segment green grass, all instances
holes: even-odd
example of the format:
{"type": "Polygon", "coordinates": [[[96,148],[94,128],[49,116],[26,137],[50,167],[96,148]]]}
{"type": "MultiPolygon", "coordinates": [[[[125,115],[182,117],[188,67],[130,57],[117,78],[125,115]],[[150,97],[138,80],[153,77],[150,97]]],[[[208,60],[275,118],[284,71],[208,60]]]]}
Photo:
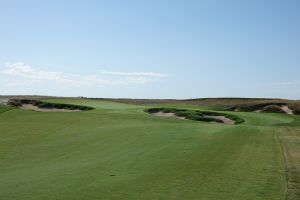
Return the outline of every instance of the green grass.
{"type": "MultiPolygon", "coordinates": [[[[224,112],[229,114],[233,114],[245,120],[242,124],[232,126],[194,121],[157,117],[144,112],[149,106],[130,105],[106,101],[71,99],[45,99],[46,102],[82,105],[94,107],[91,111],[71,113],[46,113],[15,109],[0,113],[0,200],[7,200],[57,200],[127,199],[132,200],[174,199],[203,200],[284,200],[286,196],[288,181],[286,174],[286,163],[293,158],[285,158],[282,151],[291,145],[284,142],[282,136],[286,136],[287,129],[294,131],[300,127],[299,118],[282,114],[262,113],[224,112]]],[[[179,109],[189,108],[200,109],[189,105],[171,105],[179,109]]],[[[295,197],[289,198],[299,199],[299,194],[294,191],[295,197]]]]}

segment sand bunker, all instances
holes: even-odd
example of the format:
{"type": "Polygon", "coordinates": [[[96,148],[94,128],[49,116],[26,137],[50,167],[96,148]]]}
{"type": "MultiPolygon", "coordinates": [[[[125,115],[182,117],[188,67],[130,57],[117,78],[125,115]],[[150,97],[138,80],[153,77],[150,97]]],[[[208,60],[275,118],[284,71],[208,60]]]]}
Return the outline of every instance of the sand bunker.
{"type": "MultiPolygon", "coordinates": [[[[211,118],[215,119],[220,120],[225,124],[234,125],[235,123],[235,121],[224,116],[213,116],[207,115],[209,116],[205,115],[207,116],[203,116],[207,118],[211,118]]],[[[216,122],[210,122],[213,123],[218,123],[216,122]]]]}
{"type": "Polygon", "coordinates": [[[27,110],[42,112],[78,112],[83,110],[74,109],[74,110],[69,109],[65,109],[51,108],[40,108],[31,104],[21,104],[23,105],[19,107],[20,109],[27,110]]]}
{"type": "Polygon", "coordinates": [[[293,110],[290,109],[287,105],[283,105],[282,107],[281,105],[281,109],[288,114],[293,114],[293,110]]]}
{"type": "MultiPolygon", "coordinates": [[[[235,121],[224,116],[219,116],[207,115],[202,116],[205,118],[215,119],[219,120],[218,121],[212,121],[209,123],[222,123],[232,125],[236,124],[235,123],[235,121]],[[219,121],[220,121],[221,122],[217,122],[219,121]]],[[[161,112],[150,113],[153,115],[161,117],[169,117],[183,120],[187,120],[187,118],[179,116],[178,117],[175,113],[169,112],[167,113],[163,112],[159,111],[161,112]]]]}
{"type": "Polygon", "coordinates": [[[174,113],[170,113],[172,112],[168,113],[160,112],[155,112],[157,113],[152,113],[153,115],[161,117],[170,117],[178,119],[187,120],[185,119],[187,118],[178,116],[174,113]]]}
{"type": "MultiPolygon", "coordinates": [[[[283,113],[289,114],[290,115],[294,114],[293,111],[294,110],[292,110],[286,105],[281,105],[283,106],[278,106],[278,109],[281,109],[283,113]]],[[[259,112],[264,112],[264,110],[267,106],[266,107],[262,109],[258,109],[253,112],[261,113],[259,112]]]]}

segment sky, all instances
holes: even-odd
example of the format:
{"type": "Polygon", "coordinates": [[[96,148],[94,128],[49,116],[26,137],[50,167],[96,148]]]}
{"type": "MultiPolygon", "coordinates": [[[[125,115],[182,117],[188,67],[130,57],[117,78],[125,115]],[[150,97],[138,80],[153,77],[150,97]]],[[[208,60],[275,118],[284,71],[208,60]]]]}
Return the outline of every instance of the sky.
{"type": "Polygon", "coordinates": [[[41,0],[0,0],[0,95],[38,95],[104,97],[117,98],[177,98],[181,99],[209,97],[255,97],[300,99],[300,1],[296,0],[194,0],[105,0],[41,0]]]}

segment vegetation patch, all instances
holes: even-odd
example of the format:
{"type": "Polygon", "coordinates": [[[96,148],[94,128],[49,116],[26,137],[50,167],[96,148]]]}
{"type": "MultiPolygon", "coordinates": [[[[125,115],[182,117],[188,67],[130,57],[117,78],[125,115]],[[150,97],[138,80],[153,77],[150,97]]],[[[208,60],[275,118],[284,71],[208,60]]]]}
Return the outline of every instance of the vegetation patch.
{"type": "Polygon", "coordinates": [[[54,103],[46,102],[38,100],[26,99],[11,99],[8,101],[8,105],[15,107],[21,107],[24,105],[32,105],[38,108],[45,109],[54,109],[71,110],[75,110],[86,111],[94,109],[93,107],[85,106],[81,105],[77,105],[61,103],[54,103]]]}
{"type": "Polygon", "coordinates": [[[244,122],[245,121],[241,118],[233,115],[222,113],[206,111],[192,110],[183,109],[169,108],[152,108],[144,110],[146,111],[146,112],[151,114],[160,113],[173,113],[175,116],[186,119],[198,121],[210,122],[221,123],[225,123],[230,121],[234,122],[231,124],[240,124],[244,122]]]}

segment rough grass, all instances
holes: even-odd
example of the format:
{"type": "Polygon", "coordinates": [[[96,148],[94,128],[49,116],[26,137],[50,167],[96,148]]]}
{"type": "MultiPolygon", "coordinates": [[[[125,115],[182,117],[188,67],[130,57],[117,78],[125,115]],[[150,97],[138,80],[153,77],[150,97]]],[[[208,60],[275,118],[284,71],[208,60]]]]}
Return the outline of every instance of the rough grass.
{"type": "MultiPolygon", "coordinates": [[[[47,99],[46,102],[82,105],[94,107],[90,112],[62,113],[48,113],[34,112],[16,109],[0,114],[0,200],[13,200],[17,199],[28,200],[40,199],[49,200],[58,199],[71,200],[114,199],[118,200],[123,199],[134,200],[173,199],[206,200],[204,199],[233,200],[284,200],[286,196],[286,184],[284,160],[281,146],[277,136],[280,127],[288,127],[293,130],[299,128],[299,122],[294,120],[299,118],[282,114],[262,113],[233,113],[239,117],[245,119],[244,123],[238,126],[218,125],[187,120],[179,120],[168,118],[158,118],[143,112],[149,107],[123,104],[104,101],[71,99],[47,99]]],[[[186,105],[177,105],[176,109],[186,109],[186,105]]],[[[286,130],[282,129],[282,134],[286,134],[286,130]]],[[[296,193],[295,199],[299,198],[296,193]]]]}

